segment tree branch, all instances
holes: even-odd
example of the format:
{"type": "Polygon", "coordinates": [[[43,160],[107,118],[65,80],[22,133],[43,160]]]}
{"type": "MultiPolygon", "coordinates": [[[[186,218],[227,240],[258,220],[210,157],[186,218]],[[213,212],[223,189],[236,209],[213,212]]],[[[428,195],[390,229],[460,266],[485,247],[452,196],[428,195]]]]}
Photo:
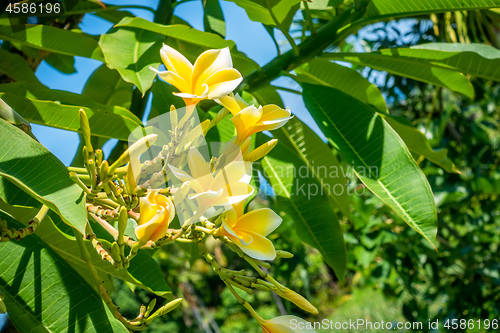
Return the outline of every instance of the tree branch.
{"type": "Polygon", "coordinates": [[[251,91],[256,90],[280,76],[282,71],[289,71],[310,60],[322,52],[329,46],[335,43],[350,34],[358,25],[350,23],[355,21],[363,15],[363,11],[356,11],[352,8],[339,15],[336,20],[333,20],[323,26],[316,34],[312,35],[298,45],[299,54],[295,57],[293,49],[277,57],[257,71],[253,72],[244,78],[237,90],[245,89],[251,91]]]}

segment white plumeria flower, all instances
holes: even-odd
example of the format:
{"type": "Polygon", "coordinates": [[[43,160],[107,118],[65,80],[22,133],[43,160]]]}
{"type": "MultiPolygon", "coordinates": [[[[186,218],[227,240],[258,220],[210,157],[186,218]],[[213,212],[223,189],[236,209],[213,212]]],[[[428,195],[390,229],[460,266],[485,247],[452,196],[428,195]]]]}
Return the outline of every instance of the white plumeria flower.
{"type": "Polygon", "coordinates": [[[197,202],[196,214],[183,223],[184,225],[195,223],[204,214],[209,217],[205,212],[214,207],[222,207],[230,209],[232,205],[241,202],[250,196],[254,191],[253,187],[249,185],[251,178],[251,164],[240,160],[231,162],[212,173],[209,162],[205,160],[197,148],[191,147],[188,153],[188,163],[190,174],[174,166],[168,165],[176,178],[183,182],[189,181],[191,190],[195,191],[186,198],[197,202]]]}

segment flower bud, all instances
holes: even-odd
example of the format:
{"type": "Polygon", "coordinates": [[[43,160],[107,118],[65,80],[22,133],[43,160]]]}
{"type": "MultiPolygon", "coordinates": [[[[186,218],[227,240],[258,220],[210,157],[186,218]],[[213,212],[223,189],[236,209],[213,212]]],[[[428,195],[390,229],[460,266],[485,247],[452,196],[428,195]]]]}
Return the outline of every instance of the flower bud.
{"type": "Polygon", "coordinates": [[[244,155],[244,160],[251,162],[254,162],[267,155],[276,145],[278,141],[277,139],[273,139],[263,144],[249,153],[245,154],[244,155]]]}
{"type": "Polygon", "coordinates": [[[91,133],[87,115],[83,109],[79,109],[80,123],[80,127],[84,142],[88,150],[88,155],[84,157],[86,159],[90,158],[91,153],[93,153],[93,148],[91,142],[91,133]]]}
{"type": "Polygon", "coordinates": [[[99,166],[100,167],[104,157],[102,149],[97,149],[95,150],[96,162],[97,166],[99,166]]]}
{"type": "Polygon", "coordinates": [[[147,307],[147,309],[145,313],[145,317],[147,318],[152,311],[153,311],[156,304],[156,298],[152,298],[154,299],[151,301],[147,307]]]}
{"type": "Polygon", "coordinates": [[[252,142],[251,137],[249,137],[242,143],[241,143],[240,147],[241,151],[244,156],[248,154],[250,152],[251,140],[252,142]]]}
{"type": "Polygon", "coordinates": [[[99,177],[100,181],[103,181],[108,175],[109,169],[109,165],[107,160],[104,160],[101,165],[99,171],[99,177]]]}
{"type": "Polygon", "coordinates": [[[279,250],[276,251],[277,257],[278,257],[287,259],[292,258],[295,256],[291,253],[287,251],[279,250]]]}
{"type": "Polygon", "coordinates": [[[299,294],[288,288],[287,288],[283,290],[278,289],[273,291],[281,297],[290,301],[305,311],[315,314],[319,313],[318,312],[318,311],[309,301],[299,294]]]}
{"type": "Polygon", "coordinates": [[[122,206],[119,212],[118,225],[118,236],[117,240],[118,244],[122,244],[123,242],[123,236],[124,236],[128,221],[128,212],[126,208],[122,206]]]}
{"type": "Polygon", "coordinates": [[[138,225],[135,229],[135,233],[139,242],[144,244],[150,241],[155,242],[166,234],[169,224],[173,219],[175,215],[175,208],[170,198],[155,192],[150,192],[147,196],[140,199],[140,215],[138,225]]]}
{"type": "Polygon", "coordinates": [[[175,193],[173,196],[174,203],[177,205],[181,203],[185,198],[186,197],[190,190],[190,183],[189,181],[185,181],[181,186],[175,193]]]}
{"type": "Polygon", "coordinates": [[[178,306],[179,306],[182,301],[182,298],[178,298],[170,302],[163,306],[152,315],[151,316],[147,318],[146,323],[150,324],[152,320],[158,317],[160,317],[170,312],[176,308],[178,306]]]}
{"type": "Polygon", "coordinates": [[[115,242],[113,242],[110,250],[110,254],[111,256],[115,262],[121,262],[121,257],[119,244],[115,242]]]}
{"type": "Polygon", "coordinates": [[[134,160],[134,162],[138,161],[140,155],[149,149],[149,147],[153,145],[157,138],[157,134],[150,134],[140,139],[130,146],[112,165],[109,170],[110,174],[114,173],[117,168],[121,165],[123,165],[130,161],[134,160]]]}

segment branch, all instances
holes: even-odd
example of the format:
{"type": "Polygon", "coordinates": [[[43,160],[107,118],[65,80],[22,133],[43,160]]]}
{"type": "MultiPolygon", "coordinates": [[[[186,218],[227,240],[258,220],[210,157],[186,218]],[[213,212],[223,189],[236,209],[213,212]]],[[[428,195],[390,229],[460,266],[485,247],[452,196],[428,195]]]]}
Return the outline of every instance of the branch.
{"type": "Polygon", "coordinates": [[[363,11],[356,11],[353,7],[343,13],[335,20],[331,21],[323,26],[316,34],[312,35],[298,45],[299,54],[295,57],[293,49],[277,57],[257,71],[253,72],[244,78],[237,90],[245,89],[251,91],[256,90],[280,76],[283,71],[287,72],[310,60],[322,52],[329,46],[335,43],[348,35],[356,29],[357,25],[351,23],[359,18],[363,15],[363,11]]]}

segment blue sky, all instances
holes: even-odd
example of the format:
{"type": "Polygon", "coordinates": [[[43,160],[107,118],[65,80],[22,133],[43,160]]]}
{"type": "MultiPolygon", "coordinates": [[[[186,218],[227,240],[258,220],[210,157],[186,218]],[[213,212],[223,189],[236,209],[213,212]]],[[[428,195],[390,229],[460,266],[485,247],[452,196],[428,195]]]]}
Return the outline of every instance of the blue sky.
{"type": "MultiPolygon", "coordinates": [[[[275,57],[277,53],[274,43],[262,25],[249,19],[244,10],[232,2],[221,1],[222,8],[226,23],[226,38],[235,41],[239,50],[245,53],[260,65],[264,65],[275,57]]],[[[75,67],[77,72],[73,74],[64,74],[54,69],[43,61],[35,73],[43,84],[53,89],[66,90],[77,93],[81,93],[85,83],[94,70],[102,64],[98,61],[85,58],[75,57],[75,67]]],[[[77,133],[37,125],[33,124],[33,132],[44,146],[56,155],[64,164],[68,165],[76,152],[79,140],[77,133]]],[[[203,10],[201,1],[188,1],[176,7],[174,13],[192,25],[196,29],[203,30],[203,10]]],[[[311,126],[317,129],[312,119],[306,112],[301,96],[286,92],[280,92],[286,106],[290,107],[293,113],[311,126]]],[[[84,32],[95,35],[104,33],[111,28],[112,24],[93,15],[86,15],[79,26],[84,32]]],[[[111,0],[104,3],[117,5],[136,4],[156,8],[159,0],[128,1],[122,0],[111,0]]],[[[274,81],[275,85],[297,89],[301,89],[292,79],[281,78],[274,81]]],[[[153,13],[147,10],[130,10],[136,15],[149,20],[153,20],[153,13]]],[[[108,144],[104,152],[113,146],[108,144]]]]}

